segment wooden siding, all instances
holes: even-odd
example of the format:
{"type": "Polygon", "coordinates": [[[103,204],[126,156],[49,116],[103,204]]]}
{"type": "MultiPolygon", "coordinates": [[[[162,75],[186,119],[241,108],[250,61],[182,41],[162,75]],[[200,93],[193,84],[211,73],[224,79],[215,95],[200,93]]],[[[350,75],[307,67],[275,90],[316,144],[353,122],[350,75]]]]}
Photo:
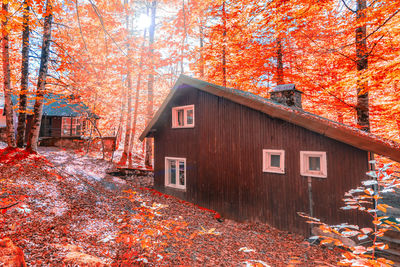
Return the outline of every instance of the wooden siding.
{"type": "Polygon", "coordinates": [[[54,137],[61,137],[62,118],[62,117],[55,116],[57,117],[52,117],[52,127],[51,136],[54,137]]]}
{"type": "Polygon", "coordinates": [[[364,178],[367,170],[367,152],[310,131],[280,119],[273,118],[263,113],[214,95],[189,87],[181,89],[163,113],[155,126],[155,185],[156,189],[179,197],[197,204],[220,212],[222,216],[242,221],[246,220],[266,222],[278,228],[307,235],[309,228],[302,218],[298,217],[297,212],[309,212],[307,178],[300,176],[300,151],[326,151],[328,178],[312,178],[312,185],[314,208],[314,215],[323,221],[333,224],[344,222],[366,225],[366,217],[350,211],[340,210],[344,194],[347,190],[357,187],[364,178]],[[164,159],[166,157],[185,157],[187,162],[187,189],[183,191],[164,187],[164,159]],[[171,107],[181,106],[195,104],[195,127],[187,129],[171,129],[171,107]],[[285,150],[285,174],[267,173],[262,172],[262,149],[274,149],[285,150]]]}
{"type": "MultiPolygon", "coordinates": [[[[42,118],[42,122],[40,132],[40,137],[61,137],[61,131],[62,117],[47,116],[43,116],[42,118]]],[[[27,124],[25,136],[25,141],[27,141],[28,135],[30,130],[32,126],[33,115],[29,115],[27,118],[27,124]]]]}

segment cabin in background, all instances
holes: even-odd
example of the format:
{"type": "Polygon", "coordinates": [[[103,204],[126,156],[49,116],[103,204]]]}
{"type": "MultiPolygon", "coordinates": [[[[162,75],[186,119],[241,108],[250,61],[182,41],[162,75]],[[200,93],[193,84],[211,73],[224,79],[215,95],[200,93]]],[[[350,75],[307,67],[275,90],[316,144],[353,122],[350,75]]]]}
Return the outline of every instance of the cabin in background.
{"type": "MultiPolygon", "coordinates": [[[[72,96],[68,96],[57,94],[49,93],[44,96],[44,101],[41,126],[39,136],[40,145],[45,146],[75,147],[79,146],[80,141],[86,132],[91,128],[91,123],[95,123],[100,118],[91,112],[89,108],[85,104],[72,96]]],[[[27,140],[28,132],[30,131],[33,117],[33,111],[34,101],[31,99],[28,100],[27,115],[27,124],[25,137],[27,140]]],[[[15,127],[17,124],[17,116],[15,111],[18,107],[18,97],[13,94],[12,99],[14,110],[14,115],[15,127]]],[[[1,111],[0,122],[0,127],[5,128],[5,114],[1,111]]],[[[3,110],[3,105],[0,109],[3,110]]]]}
{"type": "Polygon", "coordinates": [[[219,86],[182,75],[139,139],[154,137],[154,185],[156,189],[219,212],[222,216],[240,221],[248,220],[266,222],[280,229],[309,235],[309,227],[297,213],[304,212],[312,215],[330,224],[346,222],[362,226],[367,225],[370,220],[357,212],[340,209],[345,192],[360,185],[368,169],[368,151],[386,156],[400,162],[400,145],[396,143],[329,120],[301,109],[301,92],[292,85],[285,85],[275,88],[268,99],[246,92],[219,86]]]}

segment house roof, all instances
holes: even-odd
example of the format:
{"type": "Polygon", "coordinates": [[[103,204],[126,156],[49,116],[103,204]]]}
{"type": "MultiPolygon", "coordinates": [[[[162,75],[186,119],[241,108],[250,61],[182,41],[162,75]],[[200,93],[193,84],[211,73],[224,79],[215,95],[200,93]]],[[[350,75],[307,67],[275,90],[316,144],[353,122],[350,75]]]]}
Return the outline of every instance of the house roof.
{"type": "Polygon", "coordinates": [[[234,102],[264,113],[272,117],[281,119],[320,134],[353,146],[363,150],[372,152],[389,158],[400,163],[400,144],[376,135],[362,131],[356,128],[330,120],[295,107],[290,107],[262,97],[255,95],[251,93],[230,88],[223,87],[183,75],[181,75],[165,100],[161,106],[138,139],[143,141],[145,137],[152,136],[153,128],[163,112],[176,93],[181,87],[190,86],[217,96],[223,97],[234,102]]]}
{"type": "MultiPolygon", "coordinates": [[[[44,101],[43,110],[42,114],[46,116],[76,117],[84,115],[89,115],[87,116],[98,118],[98,116],[92,113],[88,107],[83,103],[77,100],[75,100],[68,96],[57,94],[49,93],[44,96],[44,101]]],[[[33,112],[34,103],[35,103],[34,99],[29,97],[27,108],[28,112],[33,112]]],[[[18,95],[12,95],[12,100],[14,108],[17,108],[18,102],[18,95]]]]}

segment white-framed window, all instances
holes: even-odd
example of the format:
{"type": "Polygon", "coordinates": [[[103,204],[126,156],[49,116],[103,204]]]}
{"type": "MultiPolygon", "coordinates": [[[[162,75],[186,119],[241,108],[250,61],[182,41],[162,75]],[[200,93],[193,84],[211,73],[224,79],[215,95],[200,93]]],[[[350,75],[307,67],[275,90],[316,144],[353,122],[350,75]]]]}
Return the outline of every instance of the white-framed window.
{"type": "Polygon", "coordinates": [[[172,128],[193,128],[195,123],[194,110],[194,105],[187,105],[189,106],[184,106],[176,107],[172,108],[172,128]]]}
{"type": "Polygon", "coordinates": [[[63,117],[62,119],[62,123],[61,132],[62,136],[79,136],[82,134],[83,120],[84,119],[72,117],[63,117]]]}
{"type": "Polygon", "coordinates": [[[312,151],[300,151],[300,174],[303,176],[326,178],[327,176],[327,165],[326,152],[312,151]]]}
{"type": "Polygon", "coordinates": [[[165,157],[165,186],[186,190],[186,158],[165,157]]]}
{"type": "Polygon", "coordinates": [[[285,151],[283,150],[279,150],[263,149],[263,172],[278,173],[279,173],[283,174],[285,170],[284,166],[285,160],[285,151]]]}

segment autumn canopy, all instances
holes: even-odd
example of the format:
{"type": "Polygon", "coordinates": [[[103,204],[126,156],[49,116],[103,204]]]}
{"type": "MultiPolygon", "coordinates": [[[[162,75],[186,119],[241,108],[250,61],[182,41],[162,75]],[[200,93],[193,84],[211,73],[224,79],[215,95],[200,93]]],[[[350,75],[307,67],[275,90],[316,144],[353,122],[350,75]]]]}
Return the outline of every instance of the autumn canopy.
{"type": "Polygon", "coordinates": [[[23,147],[26,139],[27,149],[36,150],[43,106],[43,98],[48,92],[74,96],[84,103],[100,118],[96,135],[117,136],[117,143],[124,152],[120,163],[131,162],[132,151],[146,154],[146,164],[151,165],[151,141],[143,145],[136,139],[161,103],[180,74],[185,74],[223,86],[230,87],[268,97],[270,90],[277,84],[294,83],[304,94],[303,109],[342,123],[348,124],[395,141],[399,141],[400,123],[399,55],[400,39],[400,14],[399,1],[336,0],[236,1],[221,0],[213,1],[164,1],[160,0],[146,1],[119,0],[115,1],[83,1],[31,0],[9,1],[3,0],[2,5],[2,71],[8,145],[23,147]],[[33,126],[25,138],[26,116],[33,114],[33,126]],[[26,109],[27,98],[35,101],[33,110],[26,109]],[[11,95],[18,95],[18,103],[11,105],[11,95]],[[12,111],[16,113],[18,119],[13,122],[12,111]]]}

